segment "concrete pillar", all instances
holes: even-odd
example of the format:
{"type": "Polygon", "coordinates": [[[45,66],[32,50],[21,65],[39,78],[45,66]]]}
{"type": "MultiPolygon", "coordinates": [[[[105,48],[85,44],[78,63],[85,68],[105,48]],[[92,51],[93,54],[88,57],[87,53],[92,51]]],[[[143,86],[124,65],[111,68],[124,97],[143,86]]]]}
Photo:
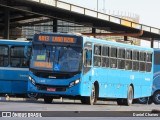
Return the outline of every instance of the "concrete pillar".
{"type": "Polygon", "coordinates": [[[9,39],[9,35],[10,23],[10,13],[8,8],[6,8],[5,11],[5,20],[4,25],[5,23],[4,35],[4,39],[9,39]]]}
{"type": "MultiPolygon", "coordinates": [[[[96,33],[96,28],[92,28],[92,32],[93,34],[96,33]]],[[[96,37],[95,35],[94,37],[96,37]]]]}
{"type": "Polygon", "coordinates": [[[124,41],[128,41],[128,37],[126,36],[124,36],[124,41]]]}
{"type": "Polygon", "coordinates": [[[53,19],[53,32],[58,32],[58,21],[55,17],[55,19],[53,19]]]}
{"type": "Polygon", "coordinates": [[[151,38],[151,48],[155,47],[154,46],[154,38],[151,38]]]}

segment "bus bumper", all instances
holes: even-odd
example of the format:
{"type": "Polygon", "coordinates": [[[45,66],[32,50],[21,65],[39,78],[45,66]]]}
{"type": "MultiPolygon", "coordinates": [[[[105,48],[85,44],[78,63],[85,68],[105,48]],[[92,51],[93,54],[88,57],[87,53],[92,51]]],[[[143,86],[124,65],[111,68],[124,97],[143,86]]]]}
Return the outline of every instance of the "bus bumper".
{"type": "MultiPolygon", "coordinates": [[[[72,79],[66,80],[62,80],[65,82],[59,81],[59,83],[61,83],[61,85],[59,84],[58,86],[58,82],[57,81],[56,84],[57,85],[54,85],[57,80],[52,80],[48,79],[48,80],[48,82],[44,82],[45,84],[38,83],[36,80],[37,78],[32,75],[30,79],[35,79],[34,81],[30,80],[28,82],[28,92],[31,93],[38,93],[44,95],[55,95],[64,96],[62,95],[69,96],[80,96],[81,94],[81,83],[80,79],[78,79],[80,75],[76,76],[78,77],[73,77],[72,79]],[[54,81],[54,83],[53,82],[54,81]]],[[[47,79],[43,78],[39,78],[41,79],[42,82],[43,80],[43,79],[47,80],[47,79]]]]}

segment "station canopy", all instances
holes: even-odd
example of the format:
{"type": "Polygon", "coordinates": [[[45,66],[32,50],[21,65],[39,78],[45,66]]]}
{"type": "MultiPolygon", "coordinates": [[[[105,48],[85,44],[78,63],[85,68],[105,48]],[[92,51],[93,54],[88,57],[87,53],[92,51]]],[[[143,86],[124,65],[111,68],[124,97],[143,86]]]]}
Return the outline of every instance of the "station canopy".
{"type": "Polygon", "coordinates": [[[0,0],[0,26],[1,30],[5,28],[7,24],[9,24],[9,28],[14,28],[18,27],[34,25],[40,23],[46,22],[52,19],[56,19],[70,22],[89,27],[108,31],[114,33],[138,33],[142,31],[143,31],[143,34],[137,38],[147,39],[145,40],[160,40],[160,29],[130,21],[117,17],[102,13],[92,10],[78,6],[64,2],[57,0],[0,0]],[[36,19],[33,21],[28,21],[32,19],[36,19]],[[127,25],[126,25],[122,23],[127,22],[127,25]]]}

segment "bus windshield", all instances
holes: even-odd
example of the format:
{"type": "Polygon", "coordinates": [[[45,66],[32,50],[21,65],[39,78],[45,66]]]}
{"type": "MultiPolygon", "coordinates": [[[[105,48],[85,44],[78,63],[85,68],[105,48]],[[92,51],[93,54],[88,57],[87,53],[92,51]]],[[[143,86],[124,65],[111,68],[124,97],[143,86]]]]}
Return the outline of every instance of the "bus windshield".
{"type": "Polygon", "coordinates": [[[81,70],[82,58],[82,52],[81,48],[76,47],[64,46],[39,45],[34,45],[33,48],[33,57],[31,63],[31,67],[32,69],[36,68],[42,70],[47,70],[57,72],[77,72],[81,70]]]}

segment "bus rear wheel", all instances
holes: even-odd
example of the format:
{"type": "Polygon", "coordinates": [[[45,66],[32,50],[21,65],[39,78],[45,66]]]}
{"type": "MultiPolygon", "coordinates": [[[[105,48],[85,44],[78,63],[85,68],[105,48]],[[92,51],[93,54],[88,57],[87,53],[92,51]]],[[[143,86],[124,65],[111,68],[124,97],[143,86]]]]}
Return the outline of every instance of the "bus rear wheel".
{"type": "Polygon", "coordinates": [[[153,96],[153,102],[156,104],[160,104],[160,91],[158,91],[154,93],[153,96]]]}
{"type": "Polygon", "coordinates": [[[133,90],[132,86],[129,86],[127,95],[127,99],[124,100],[124,105],[130,106],[131,104],[132,106],[133,98],[133,90]]]}
{"type": "Polygon", "coordinates": [[[125,105],[130,106],[132,104],[133,100],[133,89],[131,85],[128,89],[127,98],[128,99],[121,98],[117,99],[117,104],[120,105],[125,105]]]}
{"type": "Polygon", "coordinates": [[[142,104],[147,104],[148,98],[146,97],[142,97],[144,98],[139,98],[137,99],[137,103],[142,104]]]}
{"type": "Polygon", "coordinates": [[[82,97],[81,100],[82,105],[83,104],[87,104],[92,105],[96,103],[97,99],[96,90],[94,85],[92,86],[91,95],[88,97],[82,97]]]}
{"type": "Polygon", "coordinates": [[[137,101],[137,103],[142,104],[152,104],[152,100],[151,97],[142,97],[144,98],[139,98],[135,101],[137,101]]]}
{"type": "Polygon", "coordinates": [[[53,99],[53,97],[51,96],[47,96],[45,97],[44,98],[44,102],[50,104],[48,103],[52,103],[53,99]]]}

